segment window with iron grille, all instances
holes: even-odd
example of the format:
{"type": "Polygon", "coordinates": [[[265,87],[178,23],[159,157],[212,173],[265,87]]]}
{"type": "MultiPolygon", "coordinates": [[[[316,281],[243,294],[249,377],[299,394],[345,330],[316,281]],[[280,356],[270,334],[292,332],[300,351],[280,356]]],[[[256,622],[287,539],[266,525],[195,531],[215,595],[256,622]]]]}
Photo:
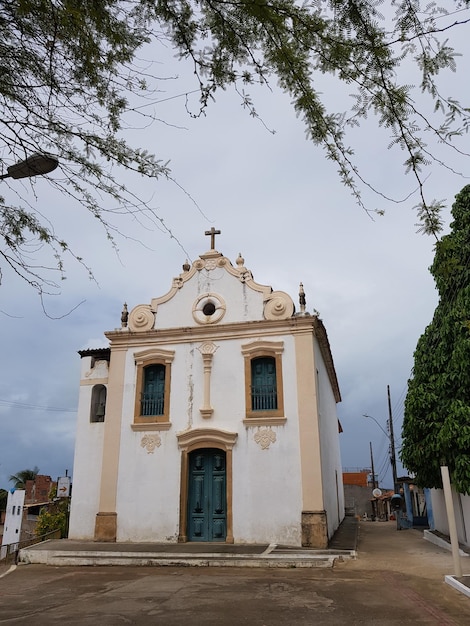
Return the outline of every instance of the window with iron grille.
{"type": "Polygon", "coordinates": [[[274,357],[261,357],[252,359],[251,364],[251,405],[252,411],[271,411],[278,409],[277,393],[276,370],[276,362],[274,357]]]}
{"type": "Polygon", "coordinates": [[[148,427],[152,429],[168,429],[170,425],[170,410],[171,365],[175,355],[174,351],[157,348],[151,348],[135,353],[136,374],[135,383],[135,395],[134,422],[132,426],[133,430],[144,430],[148,427]]]}
{"type": "Polygon", "coordinates": [[[165,389],[165,366],[160,363],[155,365],[150,365],[144,368],[144,377],[143,390],[141,396],[141,416],[157,416],[164,415],[165,389]]]}
{"type": "Polygon", "coordinates": [[[257,339],[241,346],[242,354],[244,358],[245,380],[245,424],[285,424],[282,363],[282,354],[284,350],[284,342],[261,339],[257,339]]]}

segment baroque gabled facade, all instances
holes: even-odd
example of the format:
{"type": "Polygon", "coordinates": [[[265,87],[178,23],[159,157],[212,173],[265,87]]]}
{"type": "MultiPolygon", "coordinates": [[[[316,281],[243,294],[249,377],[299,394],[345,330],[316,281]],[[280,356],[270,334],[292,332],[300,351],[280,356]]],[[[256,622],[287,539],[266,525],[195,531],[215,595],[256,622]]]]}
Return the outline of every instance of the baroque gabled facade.
{"type": "Polygon", "coordinates": [[[121,329],[105,333],[110,348],[80,351],[82,365],[69,538],[108,541],[161,542],[209,541],[244,543],[271,543],[324,548],[345,515],[336,404],[341,399],[326,331],[320,318],[305,311],[305,297],[301,288],[299,313],[289,295],[256,283],[240,255],[234,265],[214,247],[215,229],[211,229],[211,248],[191,265],[186,263],[167,294],[123,312],[121,329]]]}

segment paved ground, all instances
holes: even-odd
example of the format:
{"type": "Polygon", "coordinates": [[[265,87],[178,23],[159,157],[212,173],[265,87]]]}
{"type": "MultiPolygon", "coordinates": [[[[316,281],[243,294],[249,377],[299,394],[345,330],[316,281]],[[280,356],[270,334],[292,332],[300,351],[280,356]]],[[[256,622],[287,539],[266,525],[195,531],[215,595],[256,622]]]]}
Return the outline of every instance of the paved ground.
{"type": "MultiPolygon", "coordinates": [[[[0,579],[0,624],[53,624],[114,626],[120,624],[179,626],[183,624],[229,626],[244,624],[251,626],[370,625],[376,626],[405,625],[463,626],[470,624],[470,599],[444,583],[444,575],[453,573],[452,554],[424,540],[422,531],[410,530],[397,531],[394,522],[360,522],[357,559],[338,563],[331,569],[199,568],[127,567],[59,567],[39,565],[24,565],[0,579]]],[[[462,559],[463,574],[470,574],[470,557],[462,559]]]]}

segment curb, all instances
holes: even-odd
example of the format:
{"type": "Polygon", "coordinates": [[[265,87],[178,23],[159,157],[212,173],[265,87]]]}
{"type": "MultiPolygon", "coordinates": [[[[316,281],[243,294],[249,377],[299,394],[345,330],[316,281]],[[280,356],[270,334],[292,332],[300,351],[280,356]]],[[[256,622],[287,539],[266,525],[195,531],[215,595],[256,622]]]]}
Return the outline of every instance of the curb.
{"type": "MultiPolygon", "coordinates": [[[[445,575],[445,582],[454,588],[461,593],[465,595],[470,598],[470,587],[465,584],[461,582],[453,575],[445,575]]],[[[468,579],[468,585],[470,585],[470,575],[466,575],[461,578],[468,579]]]]}
{"type": "MultiPolygon", "coordinates": [[[[423,530],[423,538],[428,541],[436,545],[441,548],[451,551],[452,547],[449,541],[437,535],[431,530],[423,530]]],[[[459,555],[462,557],[467,557],[470,555],[459,547],[459,555]]]]}

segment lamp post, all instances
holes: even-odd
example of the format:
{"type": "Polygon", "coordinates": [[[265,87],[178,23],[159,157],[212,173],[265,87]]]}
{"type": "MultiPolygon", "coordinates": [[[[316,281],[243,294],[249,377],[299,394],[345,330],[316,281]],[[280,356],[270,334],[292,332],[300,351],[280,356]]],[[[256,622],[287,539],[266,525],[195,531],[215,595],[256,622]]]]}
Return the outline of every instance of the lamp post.
{"type": "Polygon", "coordinates": [[[0,179],[4,179],[9,177],[13,179],[17,179],[33,177],[47,174],[56,169],[59,163],[58,159],[52,155],[45,153],[35,153],[25,159],[7,167],[7,173],[0,175],[0,179]]]}

